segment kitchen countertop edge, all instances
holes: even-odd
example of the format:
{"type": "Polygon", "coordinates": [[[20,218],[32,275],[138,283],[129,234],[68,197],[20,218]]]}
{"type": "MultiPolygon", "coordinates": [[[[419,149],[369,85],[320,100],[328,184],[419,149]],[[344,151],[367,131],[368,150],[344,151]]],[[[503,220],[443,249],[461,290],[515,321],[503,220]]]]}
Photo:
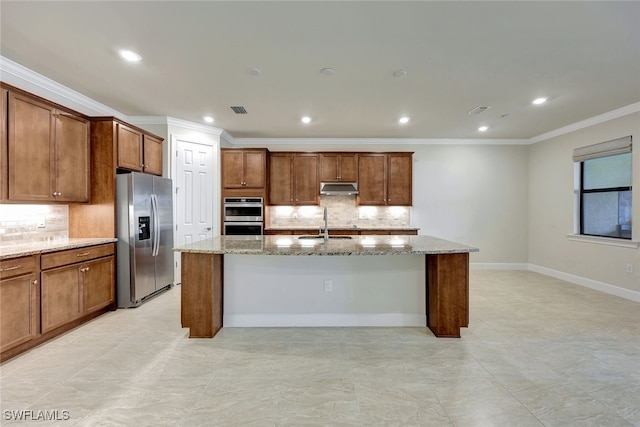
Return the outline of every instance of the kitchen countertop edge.
{"type": "Polygon", "coordinates": [[[0,246],[0,260],[8,259],[45,253],[84,247],[117,242],[117,238],[69,238],[63,240],[31,242],[23,244],[15,244],[0,246]]]}
{"type": "Polygon", "coordinates": [[[296,256],[346,256],[369,255],[429,255],[479,252],[478,248],[430,236],[404,236],[375,236],[375,242],[371,240],[372,236],[355,236],[351,239],[332,239],[326,242],[320,239],[311,245],[308,240],[300,240],[292,236],[276,236],[218,236],[175,248],[173,252],[197,253],[227,255],[273,255],[296,256]]]}

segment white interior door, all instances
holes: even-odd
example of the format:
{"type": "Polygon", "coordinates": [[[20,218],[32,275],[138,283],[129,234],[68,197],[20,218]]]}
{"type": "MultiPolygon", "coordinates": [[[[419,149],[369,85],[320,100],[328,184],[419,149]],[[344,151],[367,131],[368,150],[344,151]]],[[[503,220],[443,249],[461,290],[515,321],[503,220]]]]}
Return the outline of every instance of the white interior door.
{"type": "MultiPolygon", "coordinates": [[[[176,216],[175,245],[181,246],[213,236],[213,200],[215,177],[214,172],[215,168],[213,150],[212,146],[189,141],[175,137],[176,163],[175,192],[176,216]]],[[[176,257],[175,283],[181,283],[181,269],[179,253],[176,257]]]]}

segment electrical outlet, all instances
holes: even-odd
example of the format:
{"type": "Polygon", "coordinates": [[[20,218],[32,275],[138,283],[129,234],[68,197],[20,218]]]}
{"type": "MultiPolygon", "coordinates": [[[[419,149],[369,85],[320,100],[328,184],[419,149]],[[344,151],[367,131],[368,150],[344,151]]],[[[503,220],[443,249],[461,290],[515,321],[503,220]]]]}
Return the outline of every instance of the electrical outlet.
{"type": "Polygon", "coordinates": [[[331,280],[324,280],[324,292],[330,292],[332,291],[332,287],[333,283],[331,280]]]}
{"type": "Polygon", "coordinates": [[[631,264],[627,264],[626,267],[626,272],[629,273],[633,273],[633,265],[631,264]]]}
{"type": "Polygon", "coordinates": [[[43,215],[39,215],[37,218],[37,228],[46,228],[46,217],[43,215]]]}

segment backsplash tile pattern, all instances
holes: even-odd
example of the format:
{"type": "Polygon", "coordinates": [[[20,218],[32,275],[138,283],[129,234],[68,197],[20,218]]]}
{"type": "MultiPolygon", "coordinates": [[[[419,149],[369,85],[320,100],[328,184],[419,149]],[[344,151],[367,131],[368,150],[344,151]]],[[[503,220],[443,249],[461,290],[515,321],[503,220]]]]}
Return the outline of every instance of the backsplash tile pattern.
{"type": "Polygon", "coordinates": [[[268,206],[270,220],[266,227],[318,228],[324,226],[323,215],[323,208],[327,206],[329,228],[336,227],[383,228],[410,227],[410,207],[400,206],[355,206],[355,196],[320,196],[320,206],[268,206]]]}
{"type": "Polygon", "coordinates": [[[69,211],[67,205],[20,205],[2,204],[0,207],[0,245],[23,244],[29,242],[56,240],[68,239],[69,230],[69,211]]]}

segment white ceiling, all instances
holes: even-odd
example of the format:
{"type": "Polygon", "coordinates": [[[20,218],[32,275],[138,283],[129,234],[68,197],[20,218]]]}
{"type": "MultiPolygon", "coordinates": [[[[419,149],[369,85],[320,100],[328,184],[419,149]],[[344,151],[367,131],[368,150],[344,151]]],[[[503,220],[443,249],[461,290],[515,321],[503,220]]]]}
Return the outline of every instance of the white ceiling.
{"type": "Polygon", "coordinates": [[[437,2],[409,1],[256,2],[184,1],[71,1],[4,1],[0,1],[0,51],[1,55],[129,116],[167,116],[204,124],[202,116],[213,115],[216,125],[237,138],[321,138],[530,138],[640,101],[640,2],[450,1],[437,2]],[[116,53],[121,48],[133,49],[144,57],[140,64],[124,63],[116,53]],[[466,114],[477,106],[491,106],[487,112],[476,116],[466,114]],[[530,102],[537,96],[549,96],[547,104],[534,107],[530,102]],[[248,115],[235,115],[229,106],[245,106],[248,115]],[[401,127],[396,121],[403,114],[411,117],[410,123],[401,127]],[[327,77],[319,72],[323,67],[335,68],[335,74],[327,77]],[[263,72],[255,78],[246,71],[254,66],[263,72]],[[407,70],[407,77],[393,78],[395,70],[407,70]],[[302,114],[314,118],[308,126],[300,122],[302,114]],[[485,134],[476,130],[483,124],[491,127],[485,134]]]}

